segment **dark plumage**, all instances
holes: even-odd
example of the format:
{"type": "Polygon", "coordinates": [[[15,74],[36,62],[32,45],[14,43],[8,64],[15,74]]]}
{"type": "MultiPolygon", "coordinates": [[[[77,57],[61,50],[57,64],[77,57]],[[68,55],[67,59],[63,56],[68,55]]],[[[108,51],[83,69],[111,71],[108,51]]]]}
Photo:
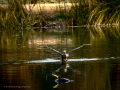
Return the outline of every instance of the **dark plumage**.
{"type": "Polygon", "coordinates": [[[67,53],[66,54],[66,50],[63,51],[63,54],[58,51],[54,49],[49,47],[46,45],[46,47],[56,52],[61,55],[63,61],[64,59],[66,61],[69,56],[69,54],[78,49],[84,46],[85,45],[92,45],[90,44],[83,44],[83,45],[74,49],[67,53]]]}
{"type": "Polygon", "coordinates": [[[74,80],[70,80],[66,78],[61,78],[61,76],[59,75],[54,75],[54,74],[52,75],[58,78],[54,81],[57,83],[68,83],[72,81],[74,80]]]}
{"type": "Polygon", "coordinates": [[[66,83],[70,81],[69,79],[65,78],[61,78],[60,74],[58,77],[58,79],[54,80],[58,83],[66,83]]]}

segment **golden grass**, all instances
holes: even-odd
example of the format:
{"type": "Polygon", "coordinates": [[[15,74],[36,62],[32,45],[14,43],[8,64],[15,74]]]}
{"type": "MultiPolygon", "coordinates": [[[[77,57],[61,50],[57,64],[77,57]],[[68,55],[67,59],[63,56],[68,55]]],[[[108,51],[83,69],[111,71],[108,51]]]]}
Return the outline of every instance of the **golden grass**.
{"type": "Polygon", "coordinates": [[[57,8],[58,10],[60,6],[61,9],[65,9],[65,7],[67,11],[68,10],[71,8],[72,4],[70,3],[59,3],[61,4],[57,3],[54,3],[50,4],[28,4],[24,6],[28,11],[32,10],[31,11],[36,13],[41,11],[45,11],[51,13],[57,10],[57,8]]]}
{"type": "MultiPolygon", "coordinates": [[[[27,9],[28,12],[31,11],[34,13],[36,13],[42,11],[48,12],[51,13],[57,10],[59,10],[59,8],[69,10],[73,4],[71,3],[54,3],[50,4],[52,3],[48,3],[46,4],[29,4],[23,5],[25,9],[27,9]]],[[[1,7],[5,9],[8,9],[7,6],[8,8],[8,5],[2,4],[0,4],[0,8],[1,7]]]]}
{"type": "MultiPolygon", "coordinates": [[[[60,19],[63,19],[59,21],[65,23],[65,25],[73,25],[71,26],[75,25],[77,26],[78,24],[76,23],[81,23],[78,25],[82,25],[82,22],[83,24],[85,20],[82,20],[80,17],[82,16],[84,18],[83,16],[87,15],[86,14],[86,12],[85,13],[85,15],[82,14],[84,14],[81,9],[83,9],[83,5],[82,7],[79,7],[79,3],[48,3],[42,4],[44,3],[38,4],[22,4],[21,2],[19,6],[19,2],[15,1],[17,2],[12,4],[11,3],[7,5],[3,4],[1,6],[6,8],[6,10],[1,10],[1,12],[6,11],[5,13],[2,13],[6,15],[6,17],[3,15],[1,16],[1,20],[4,22],[1,24],[1,28],[6,26],[6,24],[7,22],[7,24],[9,28],[9,25],[10,24],[10,26],[11,28],[11,23],[10,23],[9,23],[8,25],[7,19],[9,22],[10,19],[8,18],[14,18],[12,17],[8,17],[9,14],[7,16],[6,14],[8,9],[9,13],[10,13],[13,12],[15,19],[15,21],[18,21],[18,24],[16,25],[16,22],[14,26],[21,26],[19,27],[25,28],[25,26],[39,27],[43,27],[47,25],[48,24],[52,25],[51,24],[52,22],[52,24],[60,19]],[[5,20],[6,18],[6,22],[3,20],[4,18],[5,20]],[[74,20],[74,25],[73,23],[74,20]],[[9,5],[11,6],[8,6],[9,5]],[[30,25],[27,25],[28,24],[30,25]]],[[[86,10],[83,10],[85,11],[86,11],[86,10]]],[[[14,21],[13,19],[12,21],[14,21]]]]}

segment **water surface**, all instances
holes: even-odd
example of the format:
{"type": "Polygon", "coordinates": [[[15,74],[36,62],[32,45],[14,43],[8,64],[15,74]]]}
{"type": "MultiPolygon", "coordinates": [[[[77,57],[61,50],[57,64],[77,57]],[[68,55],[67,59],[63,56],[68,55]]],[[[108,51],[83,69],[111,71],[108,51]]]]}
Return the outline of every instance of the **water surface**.
{"type": "Polygon", "coordinates": [[[19,89],[24,90],[22,89],[29,90],[51,90],[55,89],[64,90],[119,90],[120,86],[120,35],[120,31],[118,27],[108,28],[88,28],[83,27],[79,28],[75,28],[57,29],[31,29],[27,30],[27,29],[19,31],[20,30],[6,31],[8,30],[2,31],[0,31],[0,83],[1,83],[0,87],[3,89],[19,89]],[[88,46],[85,46],[71,53],[67,63],[66,64],[62,64],[61,62],[61,58],[59,54],[53,51],[52,51],[46,47],[46,44],[50,47],[55,49],[61,52],[65,49],[69,52],[75,48],[80,46],[84,44],[92,44],[88,46]],[[55,81],[57,78],[51,74],[61,75],[61,77],[66,78],[72,80],[72,82],[67,83],[57,84],[55,81]]]}

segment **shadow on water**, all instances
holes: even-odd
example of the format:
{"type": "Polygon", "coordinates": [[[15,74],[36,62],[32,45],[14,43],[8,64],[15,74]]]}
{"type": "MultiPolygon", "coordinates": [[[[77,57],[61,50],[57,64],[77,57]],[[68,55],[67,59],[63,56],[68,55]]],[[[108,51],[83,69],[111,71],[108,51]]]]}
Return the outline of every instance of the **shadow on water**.
{"type": "Polygon", "coordinates": [[[118,27],[114,27],[110,28],[111,27],[93,28],[88,28],[82,27],[84,28],[71,28],[63,30],[59,29],[52,29],[48,30],[42,29],[28,30],[16,31],[18,30],[8,31],[0,31],[0,81],[1,85],[0,87],[3,89],[17,89],[19,88],[29,90],[37,89],[48,90],[52,90],[54,85],[57,89],[68,90],[99,90],[97,89],[104,90],[118,90],[120,87],[120,55],[119,57],[120,49],[120,30],[118,27]],[[72,52],[66,64],[62,64],[61,60],[61,56],[57,53],[52,51],[48,48],[47,49],[46,44],[55,49],[61,52],[65,49],[66,51],[70,51],[77,47],[87,43],[88,44],[89,43],[93,45],[83,47],[79,49],[72,52]],[[68,83],[58,84],[55,82],[56,78],[52,75],[61,75],[62,78],[66,78],[73,81],[68,83]]]}

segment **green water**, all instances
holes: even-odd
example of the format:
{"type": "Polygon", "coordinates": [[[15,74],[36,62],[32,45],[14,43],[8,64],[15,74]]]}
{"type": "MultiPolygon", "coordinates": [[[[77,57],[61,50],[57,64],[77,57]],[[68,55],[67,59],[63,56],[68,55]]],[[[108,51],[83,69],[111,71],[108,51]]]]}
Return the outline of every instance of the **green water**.
{"type": "Polygon", "coordinates": [[[120,34],[120,30],[118,27],[108,28],[88,28],[82,27],[84,28],[77,28],[55,29],[38,29],[20,30],[22,31],[16,30],[11,31],[3,30],[5,31],[0,31],[0,84],[1,82],[0,88],[4,89],[13,90],[19,89],[22,90],[51,90],[55,89],[60,90],[119,90],[120,86],[120,34]],[[62,65],[61,60],[61,56],[57,53],[53,51],[46,47],[46,44],[50,47],[55,49],[61,52],[65,49],[68,52],[84,44],[90,44],[92,45],[85,46],[71,53],[67,63],[62,65]],[[62,78],[66,78],[71,80],[71,82],[67,83],[57,84],[55,81],[57,78],[51,74],[61,75],[62,78]]]}

